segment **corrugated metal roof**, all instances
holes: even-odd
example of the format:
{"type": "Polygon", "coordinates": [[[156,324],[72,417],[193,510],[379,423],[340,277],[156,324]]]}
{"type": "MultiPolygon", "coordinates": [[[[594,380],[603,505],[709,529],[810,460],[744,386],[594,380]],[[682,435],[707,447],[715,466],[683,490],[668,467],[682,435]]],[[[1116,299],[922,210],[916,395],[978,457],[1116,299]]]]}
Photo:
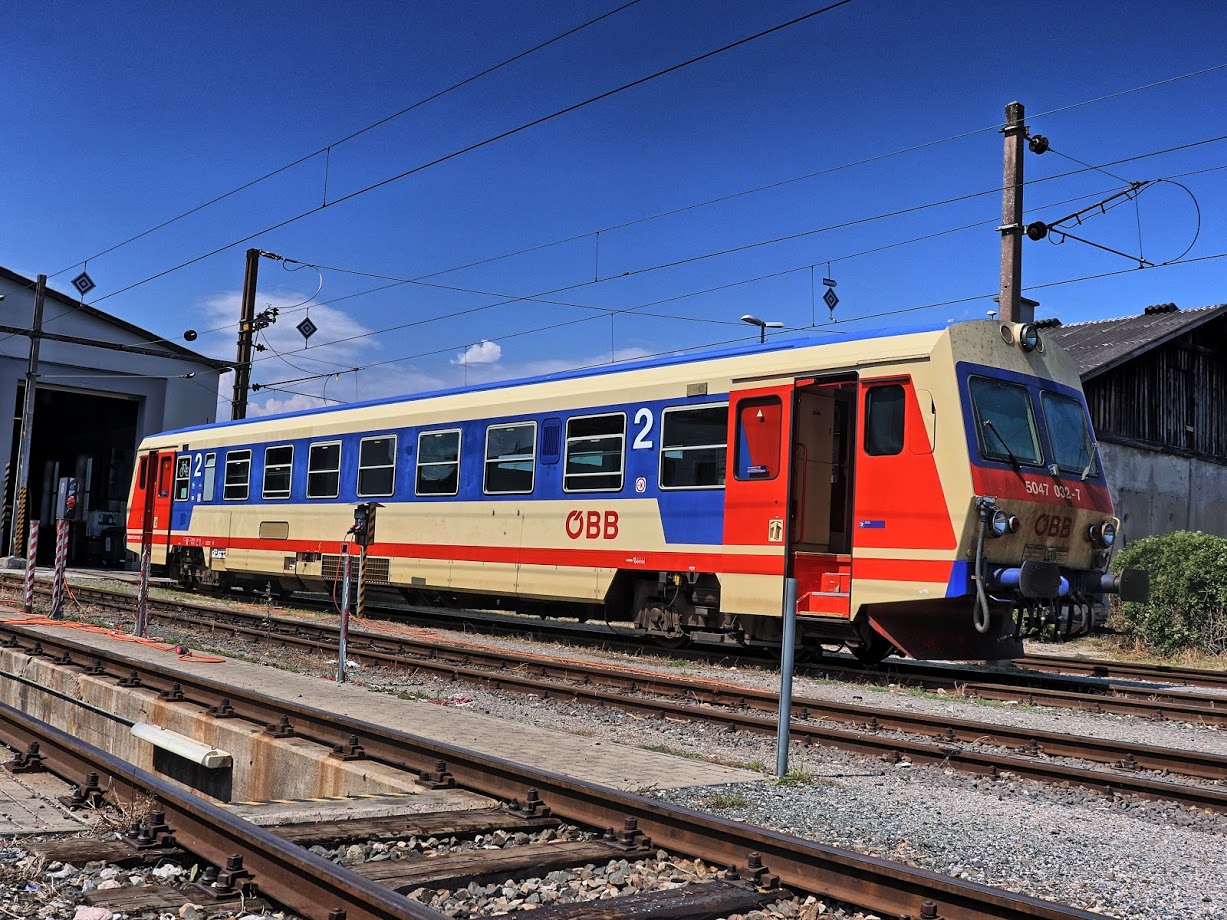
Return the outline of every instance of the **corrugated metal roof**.
{"type": "Polygon", "coordinates": [[[1091,321],[1042,329],[1041,335],[1061,345],[1075,361],[1080,375],[1084,380],[1097,375],[1227,313],[1227,303],[1188,310],[1149,308],[1152,312],[1133,316],[1091,321]]]}

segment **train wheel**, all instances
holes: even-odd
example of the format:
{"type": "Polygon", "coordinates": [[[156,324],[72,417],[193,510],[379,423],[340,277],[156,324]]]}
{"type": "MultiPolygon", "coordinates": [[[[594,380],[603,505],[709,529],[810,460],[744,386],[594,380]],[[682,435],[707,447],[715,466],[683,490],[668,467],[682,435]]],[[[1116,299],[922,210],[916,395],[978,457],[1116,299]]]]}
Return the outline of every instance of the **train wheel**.
{"type": "Polygon", "coordinates": [[[865,664],[878,664],[896,649],[893,644],[875,631],[869,630],[869,637],[867,642],[850,647],[851,652],[857,660],[865,664]]]}

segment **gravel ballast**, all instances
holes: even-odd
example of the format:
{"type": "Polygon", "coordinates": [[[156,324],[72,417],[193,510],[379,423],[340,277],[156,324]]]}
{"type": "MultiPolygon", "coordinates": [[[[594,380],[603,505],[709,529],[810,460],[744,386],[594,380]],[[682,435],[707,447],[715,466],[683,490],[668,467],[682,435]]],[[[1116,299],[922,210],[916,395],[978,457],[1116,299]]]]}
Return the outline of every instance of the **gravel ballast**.
{"type": "MultiPolygon", "coordinates": [[[[359,667],[354,672],[355,684],[403,697],[407,706],[454,706],[494,716],[510,724],[527,723],[588,738],[595,749],[610,742],[764,771],[763,781],[693,789],[641,789],[641,793],[729,818],[1121,918],[1227,918],[1227,816],[1128,797],[1110,798],[1089,790],[1032,783],[1007,775],[995,781],[936,766],[896,765],[823,747],[793,745],[786,784],[764,774],[776,762],[775,739],[680,721],[649,719],[612,709],[496,692],[398,669],[359,667]]],[[[1227,754],[1227,732],[1211,727],[1036,707],[970,701],[948,695],[799,678],[794,685],[794,695],[902,709],[950,717],[1227,754]]],[[[627,655],[482,636],[452,634],[457,645],[469,643],[765,689],[778,687],[778,674],[751,667],[726,668],[675,659],[627,655]]],[[[335,672],[335,663],[286,654],[289,665],[328,677],[335,672]]],[[[200,647],[250,657],[251,646],[209,635],[200,647]]],[[[266,661],[279,664],[276,651],[266,661]]]]}

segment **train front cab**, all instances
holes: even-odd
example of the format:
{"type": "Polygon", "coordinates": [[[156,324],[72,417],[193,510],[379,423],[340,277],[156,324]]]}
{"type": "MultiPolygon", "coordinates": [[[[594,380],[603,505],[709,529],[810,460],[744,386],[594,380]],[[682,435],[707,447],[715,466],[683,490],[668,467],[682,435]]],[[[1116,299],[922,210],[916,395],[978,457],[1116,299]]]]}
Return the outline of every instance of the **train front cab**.
{"type": "MultiPolygon", "coordinates": [[[[959,544],[935,454],[937,405],[932,393],[906,373],[877,376],[846,374],[802,378],[785,385],[737,390],[730,393],[730,469],[726,485],[725,544],[778,549],[785,574],[797,578],[798,639],[806,644],[846,644],[857,656],[876,661],[894,648],[916,657],[1000,658],[1021,652],[1009,616],[996,616],[988,635],[973,631],[967,596],[948,597],[948,586],[967,574],[955,560],[959,544]]],[[[748,638],[765,642],[778,641],[778,621],[758,616],[748,638]]],[[[746,609],[753,601],[738,598],[738,579],[722,578],[722,607],[746,609]]]]}
{"type": "Polygon", "coordinates": [[[129,499],[126,539],[128,549],[140,556],[144,542],[149,542],[151,549],[150,564],[163,566],[167,563],[172,517],[172,495],[175,484],[175,452],[171,450],[151,450],[139,457],[131,495],[129,499]]]}

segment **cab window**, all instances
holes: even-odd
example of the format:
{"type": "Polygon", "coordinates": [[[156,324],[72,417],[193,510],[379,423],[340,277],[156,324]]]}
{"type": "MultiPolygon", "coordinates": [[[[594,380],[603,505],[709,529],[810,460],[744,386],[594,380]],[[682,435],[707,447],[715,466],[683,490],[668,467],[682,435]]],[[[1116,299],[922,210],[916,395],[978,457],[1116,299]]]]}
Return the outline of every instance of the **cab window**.
{"type": "Polygon", "coordinates": [[[1039,465],[1043,459],[1029,392],[1026,387],[990,378],[974,377],[969,380],[976,432],[981,453],[985,458],[1020,464],[1039,465]]]}
{"type": "Polygon", "coordinates": [[[1094,475],[1097,471],[1093,455],[1093,440],[1086,424],[1086,413],[1080,400],[1046,391],[1040,394],[1046,426],[1053,453],[1053,460],[1061,470],[1094,475]]]}

